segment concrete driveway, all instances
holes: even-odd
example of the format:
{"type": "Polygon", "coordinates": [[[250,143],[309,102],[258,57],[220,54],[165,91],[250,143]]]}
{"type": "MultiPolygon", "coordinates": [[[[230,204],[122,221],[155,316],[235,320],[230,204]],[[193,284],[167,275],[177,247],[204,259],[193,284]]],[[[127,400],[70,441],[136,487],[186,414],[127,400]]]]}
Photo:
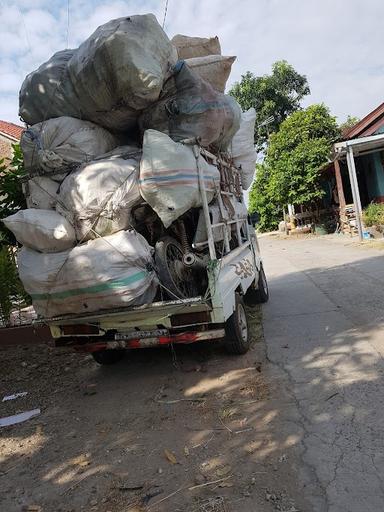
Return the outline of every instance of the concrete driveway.
{"type": "Polygon", "coordinates": [[[351,242],[348,238],[331,236],[305,239],[280,239],[271,236],[260,239],[271,293],[270,302],[263,307],[264,330],[268,359],[285,374],[285,384],[290,400],[291,413],[287,421],[291,422],[291,432],[296,432],[301,456],[299,476],[305,497],[316,512],[378,512],[384,509],[384,250],[368,248],[351,242]]]}

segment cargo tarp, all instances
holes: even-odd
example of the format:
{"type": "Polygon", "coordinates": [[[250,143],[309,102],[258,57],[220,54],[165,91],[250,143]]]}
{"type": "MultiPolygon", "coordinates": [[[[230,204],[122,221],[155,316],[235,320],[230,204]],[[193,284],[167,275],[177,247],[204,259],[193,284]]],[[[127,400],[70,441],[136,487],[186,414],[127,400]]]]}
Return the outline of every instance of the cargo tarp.
{"type": "Polygon", "coordinates": [[[184,61],[179,61],[173,71],[173,75],[166,83],[161,97],[157,103],[144,111],[140,118],[141,130],[152,129],[168,134],[173,140],[178,141],[191,138],[199,138],[203,146],[213,145],[218,149],[226,149],[233,136],[238,129],[240,124],[241,110],[234,98],[215,91],[212,86],[198,76],[194,71],[190,69],[184,61]]]}

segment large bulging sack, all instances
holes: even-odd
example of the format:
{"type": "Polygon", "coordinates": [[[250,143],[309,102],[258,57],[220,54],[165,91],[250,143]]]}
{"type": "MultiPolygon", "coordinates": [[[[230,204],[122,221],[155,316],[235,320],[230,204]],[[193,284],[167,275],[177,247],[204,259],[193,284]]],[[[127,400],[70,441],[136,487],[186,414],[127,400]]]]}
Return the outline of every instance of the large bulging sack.
{"type": "Polygon", "coordinates": [[[23,191],[26,198],[26,203],[28,208],[34,208],[46,210],[54,210],[58,199],[58,194],[61,184],[49,177],[42,176],[38,176],[27,181],[23,185],[23,191]]]}
{"type": "Polygon", "coordinates": [[[169,135],[173,140],[178,141],[191,138],[199,138],[203,146],[213,145],[216,149],[225,150],[240,124],[241,110],[236,101],[230,96],[216,92],[211,85],[202,79],[181,60],[174,67],[173,76],[166,82],[160,100],[142,113],[139,122],[142,130],[153,129],[169,135]]]}
{"type": "Polygon", "coordinates": [[[210,55],[205,57],[199,57],[187,59],[185,61],[190,69],[191,69],[212,86],[218,92],[224,93],[227,81],[229,77],[233,63],[237,57],[233,56],[210,55]]]}
{"type": "Polygon", "coordinates": [[[69,222],[57,212],[49,210],[31,209],[24,209],[2,220],[7,228],[11,230],[18,242],[27,247],[45,253],[58,252],[66,250],[74,246],[76,242],[75,231],[69,222]]]}
{"type": "Polygon", "coordinates": [[[86,164],[68,175],[61,185],[56,208],[60,213],[66,217],[75,228],[77,239],[82,241],[101,236],[105,236],[130,227],[131,223],[131,210],[133,206],[139,203],[141,199],[138,182],[139,164],[141,153],[138,149],[121,147],[119,152],[115,150],[110,154],[86,164]]]}
{"type": "MultiPolygon", "coordinates": [[[[169,227],[175,220],[190,209],[202,206],[199,185],[197,165],[193,147],[175,142],[166,135],[154,130],[147,130],[144,135],[143,146],[143,154],[140,165],[140,190],[143,197],[159,216],[165,227],[169,227]]],[[[208,201],[212,201],[220,182],[220,173],[216,167],[207,163],[200,155],[197,161],[204,174],[208,201]]]]}
{"type": "Polygon", "coordinates": [[[32,174],[41,170],[49,172],[55,172],[72,167],[86,161],[91,161],[96,157],[109,151],[118,145],[116,138],[105,129],[93,123],[70,117],[62,116],[35,125],[26,130],[22,135],[20,143],[24,158],[25,168],[32,174]]]}
{"type": "Polygon", "coordinates": [[[116,234],[80,245],[71,250],[53,254],[42,254],[27,248],[22,248],[18,257],[18,263],[20,278],[26,290],[31,296],[36,313],[43,317],[49,317],[73,313],[91,312],[131,305],[139,305],[152,302],[156,293],[158,282],[152,266],[152,249],[143,237],[135,231],[122,231],[116,234]]]}
{"type": "Polygon", "coordinates": [[[178,34],[173,37],[171,41],[177,50],[179,59],[186,59],[198,57],[204,57],[210,55],[221,55],[221,49],[219,40],[217,36],[211,38],[193,37],[178,34]]]}
{"type": "Polygon", "coordinates": [[[177,52],[152,13],[115,19],[101,26],[84,42],[80,46],[68,63],[70,77],[77,95],[80,99],[85,118],[112,129],[123,130],[133,127],[136,121],[138,112],[157,100],[170,69],[177,59],[177,52]]]}
{"type": "Polygon", "coordinates": [[[69,76],[67,65],[68,61],[73,55],[76,50],[64,50],[56,53],[36,70],[27,75],[22,85],[19,95],[19,116],[28,124],[33,125],[53,117],[66,116],[81,118],[82,114],[80,102],[72,86],[69,76]]]}
{"type": "Polygon", "coordinates": [[[254,144],[254,132],[256,117],[256,113],[254,107],[243,113],[242,112],[240,127],[238,131],[235,134],[231,142],[230,149],[235,165],[240,168],[242,186],[244,190],[248,189],[252,183],[255,171],[257,155],[254,144]]]}

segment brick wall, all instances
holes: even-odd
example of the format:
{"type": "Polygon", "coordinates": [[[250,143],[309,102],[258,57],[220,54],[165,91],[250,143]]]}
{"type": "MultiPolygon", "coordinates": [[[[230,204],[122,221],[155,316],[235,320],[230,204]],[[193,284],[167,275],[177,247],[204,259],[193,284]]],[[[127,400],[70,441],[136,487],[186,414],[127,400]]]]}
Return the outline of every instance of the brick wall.
{"type": "Polygon", "coordinates": [[[10,162],[12,158],[12,145],[15,141],[12,141],[6,137],[0,134],[0,159],[4,158],[6,163],[10,162]]]}

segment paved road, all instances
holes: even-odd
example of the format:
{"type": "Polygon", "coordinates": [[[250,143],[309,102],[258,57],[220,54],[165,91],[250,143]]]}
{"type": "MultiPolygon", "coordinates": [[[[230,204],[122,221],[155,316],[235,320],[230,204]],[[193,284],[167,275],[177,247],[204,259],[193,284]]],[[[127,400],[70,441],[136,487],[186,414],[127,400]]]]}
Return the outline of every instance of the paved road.
{"type": "Polygon", "coordinates": [[[285,374],[288,391],[291,395],[291,431],[297,434],[297,447],[301,453],[300,477],[306,498],[312,504],[314,512],[378,512],[384,509],[384,250],[371,249],[353,244],[346,238],[323,237],[316,239],[288,240],[266,237],[261,240],[266,269],[269,279],[271,300],[263,309],[265,338],[269,360],[285,374]]]}

